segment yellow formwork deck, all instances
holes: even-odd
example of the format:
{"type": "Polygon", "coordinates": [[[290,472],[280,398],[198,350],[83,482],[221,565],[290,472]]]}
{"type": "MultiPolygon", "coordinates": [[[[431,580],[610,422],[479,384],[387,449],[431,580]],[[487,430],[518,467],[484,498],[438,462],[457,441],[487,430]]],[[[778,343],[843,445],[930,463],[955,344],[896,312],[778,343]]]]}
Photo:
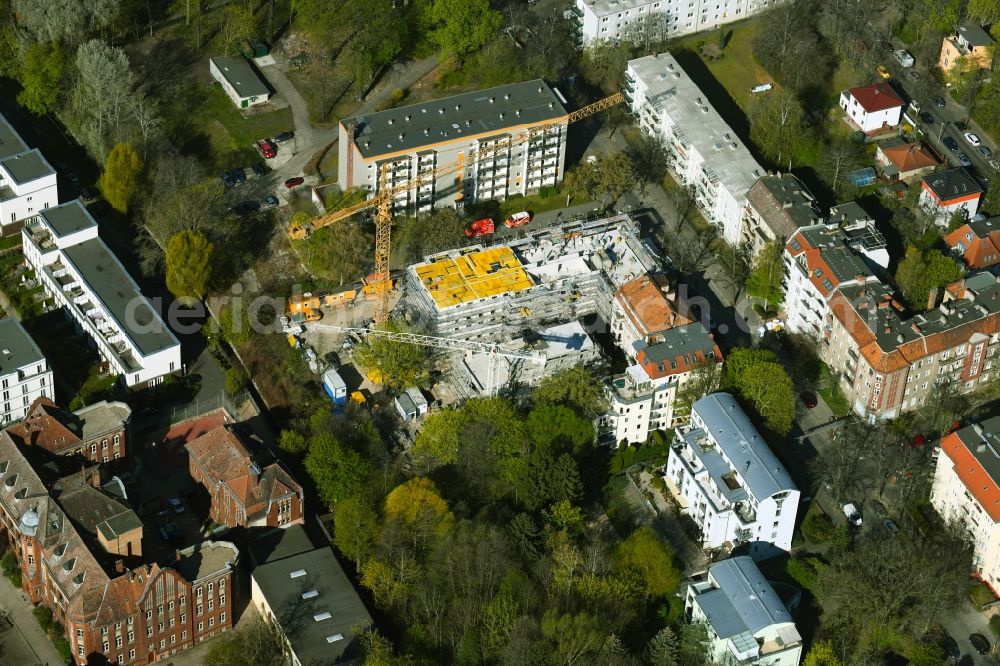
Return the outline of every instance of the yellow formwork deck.
{"type": "Polygon", "coordinates": [[[504,246],[473,252],[457,257],[441,258],[416,268],[417,275],[438,307],[442,309],[490,297],[523,290],[532,287],[534,283],[510,248],[504,246]]]}

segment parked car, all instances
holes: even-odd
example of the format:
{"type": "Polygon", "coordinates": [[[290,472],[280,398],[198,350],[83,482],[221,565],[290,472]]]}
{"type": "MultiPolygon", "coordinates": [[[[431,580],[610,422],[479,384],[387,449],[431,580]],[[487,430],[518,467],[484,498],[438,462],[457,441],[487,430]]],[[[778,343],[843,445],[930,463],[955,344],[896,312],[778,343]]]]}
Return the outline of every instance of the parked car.
{"type": "Polygon", "coordinates": [[[938,95],[934,97],[935,105],[939,108],[944,108],[946,104],[945,100],[943,96],[938,95]]]}
{"type": "Polygon", "coordinates": [[[249,200],[238,203],[232,210],[237,214],[243,216],[251,214],[260,210],[260,202],[253,200],[249,200]]]}
{"type": "Polygon", "coordinates": [[[818,403],[817,397],[815,393],[811,391],[804,391],[799,394],[800,398],[804,404],[808,409],[812,409],[816,407],[818,403]]]}
{"type": "Polygon", "coordinates": [[[945,136],[942,141],[945,147],[954,152],[958,150],[958,144],[951,136],[945,136]]]}
{"type": "Polygon", "coordinates": [[[969,640],[975,650],[981,655],[989,654],[991,645],[989,640],[981,634],[977,633],[974,633],[969,636],[969,640]]]}
{"type": "Polygon", "coordinates": [[[877,72],[879,76],[883,79],[887,80],[891,78],[891,74],[884,65],[879,65],[877,68],[877,72]]]}
{"type": "Polygon", "coordinates": [[[968,156],[964,152],[960,152],[957,154],[957,158],[961,165],[967,167],[972,165],[972,163],[968,156]]]}
{"type": "Polygon", "coordinates": [[[919,113],[919,117],[922,122],[929,125],[934,123],[934,118],[929,112],[923,111],[919,113]]]}
{"type": "Polygon", "coordinates": [[[240,168],[232,170],[232,177],[236,184],[241,184],[246,182],[246,173],[244,168],[240,168]]]}
{"type": "Polygon", "coordinates": [[[167,502],[174,513],[179,515],[184,512],[184,505],[182,501],[176,496],[172,496],[167,499],[167,502]]]}
{"type": "Polygon", "coordinates": [[[270,159],[275,157],[277,153],[277,146],[269,140],[262,140],[257,145],[257,149],[265,159],[270,159]]]}
{"type": "Polygon", "coordinates": [[[235,186],[235,180],[230,172],[224,172],[220,177],[224,185],[227,189],[235,186]]]}
{"type": "Polygon", "coordinates": [[[922,108],[920,103],[918,100],[914,99],[910,101],[909,106],[915,111],[919,112],[922,108]]]}
{"type": "Polygon", "coordinates": [[[977,150],[984,158],[988,159],[992,158],[993,153],[991,149],[985,146],[981,145],[977,147],[977,150]]]}
{"type": "Polygon", "coordinates": [[[277,197],[273,195],[269,195],[263,199],[263,207],[266,209],[274,208],[279,205],[279,201],[277,197]]]}
{"type": "Polygon", "coordinates": [[[975,133],[969,132],[965,132],[964,135],[965,140],[974,146],[980,146],[981,142],[980,138],[975,133]]]}
{"type": "Polygon", "coordinates": [[[892,520],[886,517],[882,522],[884,528],[889,536],[893,536],[899,533],[900,529],[896,523],[892,520]]]}
{"type": "Polygon", "coordinates": [[[919,73],[915,70],[908,70],[905,75],[908,79],[914,82],[919,81],[921,77],[919,73]]]}
{"type": "Polygon", "coordinates": [[[300,176],[296,177],[289,178],[284,182],[285,188],[291,189],[300,185],[304,184],[304,177],[300,176]]]}
{"type": "Polygon", "coordinates": [[[279,134],[274,137],[274,141],[281,143],[281,142],[285,142],[290,141],[294,139],[294,132],[290,131],[286,131],[279,134]]]}
{"type": "Polygon", "coordinates": [[[860,527],[863,523],[863,517],[861,513],[853,503],[849,502],[842,505],[842,510],[847,518],[848,522],[855,527],[860,527]]]}

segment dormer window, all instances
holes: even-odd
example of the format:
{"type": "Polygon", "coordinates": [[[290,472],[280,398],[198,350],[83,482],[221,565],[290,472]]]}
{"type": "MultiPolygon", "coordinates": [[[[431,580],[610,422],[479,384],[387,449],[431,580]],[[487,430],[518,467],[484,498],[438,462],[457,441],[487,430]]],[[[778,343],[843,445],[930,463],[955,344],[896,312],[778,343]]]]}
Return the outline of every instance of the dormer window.
{"type": "Polygon", "coordinates": [[[11,489],[16,485],[17,477],[18,476],[16,473],[4,482],[7,490],[11,489]]]}
{"type": "Polygon", "coordinates": [[[79,574],[73,578],[73,582],[75,586],[79,587],[83,582],[85,577],[85,573],[81,573],[79,574]]]}
{"type": "Polygon", "coordinates": [[[68,573],[72,571],[75,565],[76,558],[70,558],[67,562],[63,564],[63,568],[64,572],[68,573]]]}
{"type": "Polygon", "coordinates": [[[9,463],[9,461],[3,461],[1,462],[0,463],[0,474],[5,474],[7,470],[9,463]]]}
{"type": "Polygon", "coordinates": [[[24,486],[17,491],[14,496],[15,500],[20,500],[25,498],[27,493],[27,488],[28,487],[24,486]]]}
{"type": "Polygon", "coordinates": [[[56,547],[54,551],[54,556],[57,558],[61,558],[65,553],[69,544],[63,543],[56,547]]]}

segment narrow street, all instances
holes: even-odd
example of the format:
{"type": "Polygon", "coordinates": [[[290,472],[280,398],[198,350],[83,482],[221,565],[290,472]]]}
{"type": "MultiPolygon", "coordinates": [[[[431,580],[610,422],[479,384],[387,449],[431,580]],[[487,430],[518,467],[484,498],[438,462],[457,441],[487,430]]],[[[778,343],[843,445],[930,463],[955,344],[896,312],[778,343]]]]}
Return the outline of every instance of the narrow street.
{"type": "Polygon", "coordinates": [[[42,630],[32,613],[33,608],[21,590],[14,587],[6,577],[0,576],[0,653],[3,663],[21,666],[45,665],[50,666],[59,666],[65,663],[56,651],[51,642],[42,630]]]}

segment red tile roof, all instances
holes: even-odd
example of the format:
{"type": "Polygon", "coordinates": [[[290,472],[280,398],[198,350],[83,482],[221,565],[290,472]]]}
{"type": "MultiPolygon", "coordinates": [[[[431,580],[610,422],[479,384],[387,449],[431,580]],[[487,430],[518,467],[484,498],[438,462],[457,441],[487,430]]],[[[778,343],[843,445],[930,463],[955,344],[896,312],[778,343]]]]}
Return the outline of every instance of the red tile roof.
{"type": "Polygon", "coordinates": [[[961,258],[968,267],[974,269],[985,269],[1000,263],[1000,228],[982,235],[977,232],[967,223],[945,236],[944,240],[949,247],[956,250],[961,247],[961,258]]]}
{"type": "Polygon", "coordinates": [[[888,83],[877,83],[867,86],[852,88],[848,91],[866,112],[870,113],[896,107],[900,107],[904,105],[903,101],[888,83]]]}
{"type": "Polygon", "coordinates": [[[1000,488],[964,442],[960,438],[957,432],[952,432],[941,440],[941,450],[953,461],[955,473],[970,492],[990,516],[994,522],[1000,521],[1000,488]]]}
{"type": "Polygon", "coordinates": [[[922,169],[937,166],[940,162],[924,148],[920,142],[882,147],[881,151],[890,162],[903,174],[922,169]]]}
{"type": "Polygon", "coordinates": [[[17,441],[23,445],[38,446],[55,453],[82,443],[79,437],[65,425],[69,422],[67,415],[53,402],[47,398],[37,398],[31,406],[28,413],[22,421],[7,428],[7,432],[17,441]]]}
{"type": "Polygon", "coordinates": [[[623,285],[614,296],[635,329],[643,335],[671,329],[675,327],[691,323],[692,320],[679,313],[675,302],[668,298],[670,288],[665,277],[657,275],[647,275],[635,279],[623,285]]]}

